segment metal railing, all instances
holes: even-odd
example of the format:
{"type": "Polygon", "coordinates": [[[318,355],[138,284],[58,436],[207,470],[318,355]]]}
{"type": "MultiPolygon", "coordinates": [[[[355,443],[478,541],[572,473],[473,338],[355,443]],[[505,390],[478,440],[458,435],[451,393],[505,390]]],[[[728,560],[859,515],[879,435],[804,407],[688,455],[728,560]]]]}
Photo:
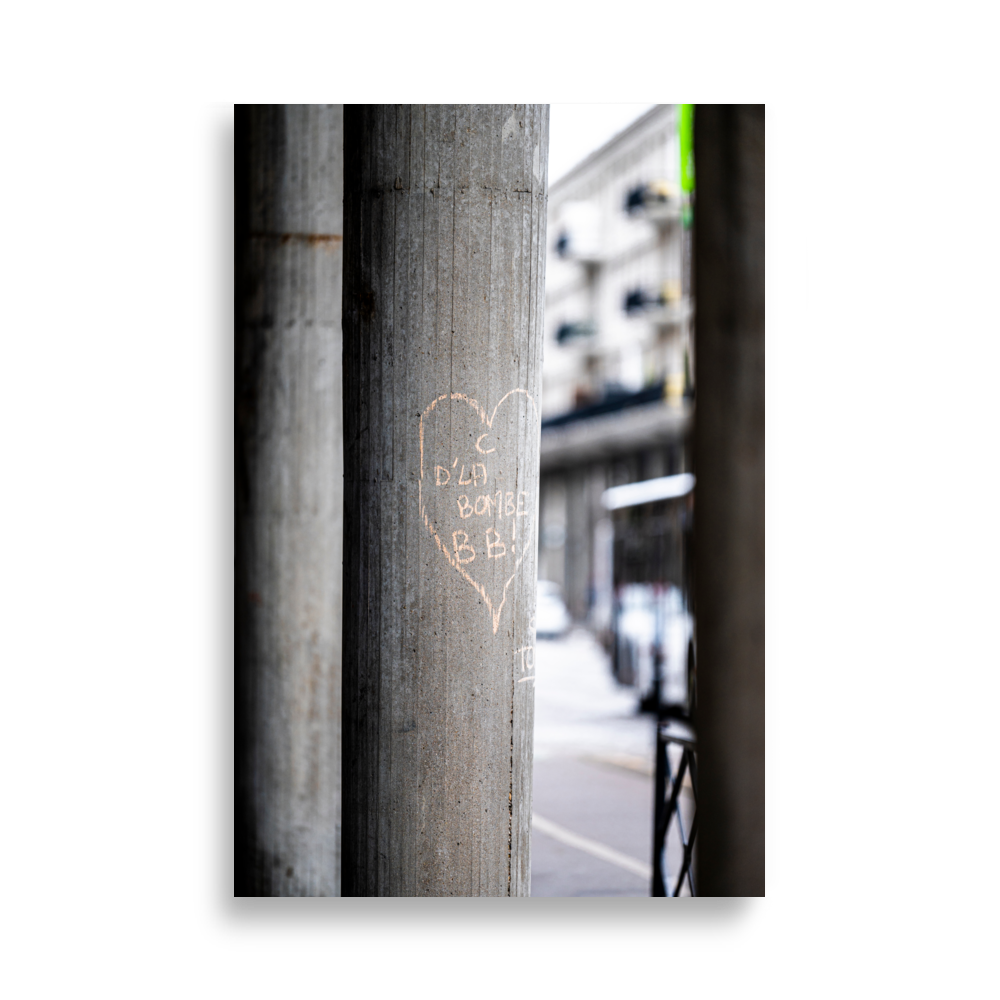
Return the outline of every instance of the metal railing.
{"type": "Polygon", "coordinates": [[[652,896],[680,896],[686,885],[691,896],[696,896],[693,858],[697,829],[697,769],[695,733],[686,714],[676,709],[662,708],[657,721],[652,896]],[[672,873],[667,871],[667,851],[671,826],[676,830],[680,849],[680,862],[672,873]],[[672,747],[680,747],[680,756],[671,761],[672,747]]]}

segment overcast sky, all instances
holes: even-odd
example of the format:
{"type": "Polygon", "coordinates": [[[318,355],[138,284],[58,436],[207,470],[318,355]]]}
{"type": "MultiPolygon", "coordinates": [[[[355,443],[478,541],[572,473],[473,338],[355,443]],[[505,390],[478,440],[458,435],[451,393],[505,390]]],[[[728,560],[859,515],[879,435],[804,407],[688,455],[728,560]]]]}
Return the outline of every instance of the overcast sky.
{"type": "Polygon", "coordinates": [[[651,108],[653,104],[550,104],[549,184],[554,183],[584,158],[651,108]]]}

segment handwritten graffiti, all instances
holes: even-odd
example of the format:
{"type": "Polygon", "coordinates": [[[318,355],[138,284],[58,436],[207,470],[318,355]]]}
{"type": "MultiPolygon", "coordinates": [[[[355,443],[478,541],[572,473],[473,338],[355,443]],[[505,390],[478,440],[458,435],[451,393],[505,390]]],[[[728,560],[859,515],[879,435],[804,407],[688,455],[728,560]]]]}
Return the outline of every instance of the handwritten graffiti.
{"type": "Polygon", "coordinates": [[[533,526],[537,497],[532,484],[522,482],[533,456],[525,451],[538,441],[538,410],[533,398],[525,390],[515,389],[502,396],[490,415],[476,400],[460,392],[439,395],[421,412],[419,426],[420,464],[418,495],[420,515],[441,554],[483,600],[490,614],[493,633],[497,634],[510,587],[527,557],[533,573],[533,526]]]}

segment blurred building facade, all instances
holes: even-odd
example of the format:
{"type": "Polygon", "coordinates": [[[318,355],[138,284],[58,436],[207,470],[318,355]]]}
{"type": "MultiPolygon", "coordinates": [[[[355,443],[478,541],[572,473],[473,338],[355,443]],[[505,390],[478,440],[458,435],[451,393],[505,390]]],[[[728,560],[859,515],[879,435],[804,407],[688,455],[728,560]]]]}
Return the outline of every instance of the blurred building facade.
{"type": "MultiPolygon", "coordinates": [[[[611,625],[617,572],[631,565],[642,576],[641,562],[649,559],[649,511],[644,511],[645,526],[630,543],[629,523],[635,511],[606,511],[600,499],[608,487],[689,471],[687,439],[691,424],[695,379],[692,331],[690,207],[679,191],[678,105],[657,105],[550,186],[542,411],[539,577],[561,585],[573,618],[603,632],[611,625]]],[[[683,509],[675,505],[651,511],[664,519],[656,572],[683,588],[683,509]]]]}

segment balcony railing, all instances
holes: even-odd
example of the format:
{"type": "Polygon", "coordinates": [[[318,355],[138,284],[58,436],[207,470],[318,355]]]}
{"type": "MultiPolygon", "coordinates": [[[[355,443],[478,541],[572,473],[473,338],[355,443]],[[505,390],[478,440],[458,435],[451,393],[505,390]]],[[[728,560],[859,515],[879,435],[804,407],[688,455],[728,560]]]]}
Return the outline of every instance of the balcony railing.
{"type": "Polygon", "coordinates": [[[626,292],[623,302],[623,309],[628,316],[643,316],[659,321],[676,318],[682,318],[683,309],[679,282],[667,281],[656,291],[641,287],[634,288],[626,292]]]}
{"type": "Polygon", "coordinates": [[[626,195],[624,208],[628,216],[646,218],[652,221],[663,222],[681,219],[681,205],[680,194],[676,186],[670,182],[660,180],[640,184],[629,190],[626,195]]]}
{"type": "Polygon", "coordinates": [[[596,332],[596,325],[588,321],[563,322],[557,327],[555,335],[556,341],[561,345],[576,339],[593,337],[596,332]]]}

